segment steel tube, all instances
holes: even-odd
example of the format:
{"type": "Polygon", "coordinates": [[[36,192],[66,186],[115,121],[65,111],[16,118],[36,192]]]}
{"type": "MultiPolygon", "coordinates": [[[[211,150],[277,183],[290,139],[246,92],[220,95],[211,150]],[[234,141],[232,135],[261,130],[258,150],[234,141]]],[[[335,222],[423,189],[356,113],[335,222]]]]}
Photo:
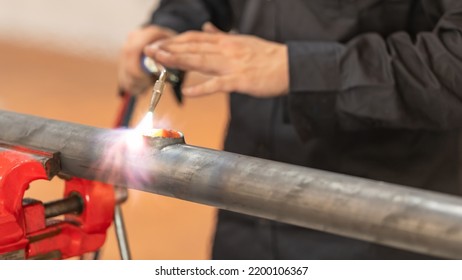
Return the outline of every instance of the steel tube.
{"type": "Polygon", "coordinates": [[[128,132],[103,129],[8,112],[0,111],[0,141],[41,149],[61,152],[62,172],[68,175],[95,180],[195,202],[233,211],[382,244],[439,257],[462,259],[462,199],[458,197],[328,172],[182,144],[166,143],[149,143],[136,150],[120,147],[121,140],[128,132]]]}

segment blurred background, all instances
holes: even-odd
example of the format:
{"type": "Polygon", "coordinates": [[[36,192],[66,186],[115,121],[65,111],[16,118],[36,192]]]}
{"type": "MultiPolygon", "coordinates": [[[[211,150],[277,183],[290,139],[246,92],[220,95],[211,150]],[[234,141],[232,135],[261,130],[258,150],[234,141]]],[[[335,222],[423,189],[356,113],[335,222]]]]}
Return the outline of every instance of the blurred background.
{"type": "MultiPolygon", "coordinates": [[[[121,101],[117,93],[117,63],[119,51],[129,32],[144,23],[158,3],[154,0],[82,0],[78,1],[60,0],[0,0],[0,109],[105,128],[113,127],[121,101]]],[[[155,195],[130,190],[129,199],[123,206],[124,214],[133,259],[208,259],[214,230],[215,209],[201,205],[155,195]]],[[[227,96],[223,94],[196,99],[186,99],[182,107],[177,104],[171,92],[166,92],[156,109],[157,119],[160,125],[182,131],[188,144],[221,150],[227,115],[227,96]]],[[[59,178],[50,182],[44,181],[33,183],[27,193],[27,197],[39,199],[45,202],[62,197],[63,183],[59,178]]],[[[102,251],[102,259],[119,259],[118,247],[112,227],[102,251]]],[[[144,95],[139,98],[132,124],[136,124],[147,110],[149,96],[144,95]]],[[[193,82],[199,78],[189,74],[186,83],[193,82]]]]}

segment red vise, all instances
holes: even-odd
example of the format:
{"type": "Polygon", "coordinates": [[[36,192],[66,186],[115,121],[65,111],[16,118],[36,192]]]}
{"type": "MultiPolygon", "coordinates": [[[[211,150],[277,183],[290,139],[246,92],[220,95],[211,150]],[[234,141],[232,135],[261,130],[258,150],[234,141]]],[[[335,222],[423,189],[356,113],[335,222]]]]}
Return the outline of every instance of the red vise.
{"type": "Polygon", "coordinates": [[[64,201],[60,204],[44,204],[39,201],[24,199],[24,195],[31,182],[44,179],[49,180],[59,172],[59,156],[56,154],[15,147],[6,147],[1,144],[0,151],[0,259],[65,259],[96,251],[104,244],[107,230],[113,221],[114,209],[116,203],[115,198],[114,188],[110,185],[78,178],[65,179],[64,201]],[[65,209],[67,200],[72,201],[75,209],[68,207],[67,211],[62,212],[63,219],[55,219],[47,216],[52,207],[58,206],[65,209]]]}

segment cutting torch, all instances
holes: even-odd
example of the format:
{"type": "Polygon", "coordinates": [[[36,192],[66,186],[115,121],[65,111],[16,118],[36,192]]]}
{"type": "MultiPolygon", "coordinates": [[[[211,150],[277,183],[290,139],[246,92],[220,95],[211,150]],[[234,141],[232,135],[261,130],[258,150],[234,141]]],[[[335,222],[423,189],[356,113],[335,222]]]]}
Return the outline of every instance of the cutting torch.
{"type": "Polygon", "coordinates": [[[167,76],[167,71],[163,68],[160,73],[159,77],[155,83],[152,90],[152,94],[149,108],[148,112],[154,113],[154,111],[161,97],[164,90],[167,76]]]}
{"type": "MultiPolygon", "coordinates": [[[[162,93],[164,84],[167,82],[171,83],[176,99],[179,104],[182,104],[182,96],[181,87],[184,77],[184,72],[176,69],[167,69],[161,65],[157,63],[149,57],[143,56],[141,60],[141,64],[142,68],[146,73],[153,74],[154,76],[158,76],[159,86],[162,87],[160,95],[162,93]]],[[[153,89],[153,97],[160,94],[154,94],[156,89],[153,89]]],[[[155,88],[158,83],[156,81],[155,88]]],[[[154,109],[157,104],[155,102],[154,109]]]]}

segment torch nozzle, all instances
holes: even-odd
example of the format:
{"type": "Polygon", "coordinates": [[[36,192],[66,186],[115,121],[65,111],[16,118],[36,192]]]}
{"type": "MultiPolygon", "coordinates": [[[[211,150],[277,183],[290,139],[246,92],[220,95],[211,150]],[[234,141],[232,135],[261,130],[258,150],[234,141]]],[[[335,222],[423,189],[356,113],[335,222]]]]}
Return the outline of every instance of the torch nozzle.
{"type": "Polygon", "coordinates": [[[152,91],[152,95],[150,104],[148,112],[154,113],[154,111],[161,97],[164,90],[165,85],[167,76],[167,72],[164,68],[160,73],[159,77],[155,83],[152,91]]]}

